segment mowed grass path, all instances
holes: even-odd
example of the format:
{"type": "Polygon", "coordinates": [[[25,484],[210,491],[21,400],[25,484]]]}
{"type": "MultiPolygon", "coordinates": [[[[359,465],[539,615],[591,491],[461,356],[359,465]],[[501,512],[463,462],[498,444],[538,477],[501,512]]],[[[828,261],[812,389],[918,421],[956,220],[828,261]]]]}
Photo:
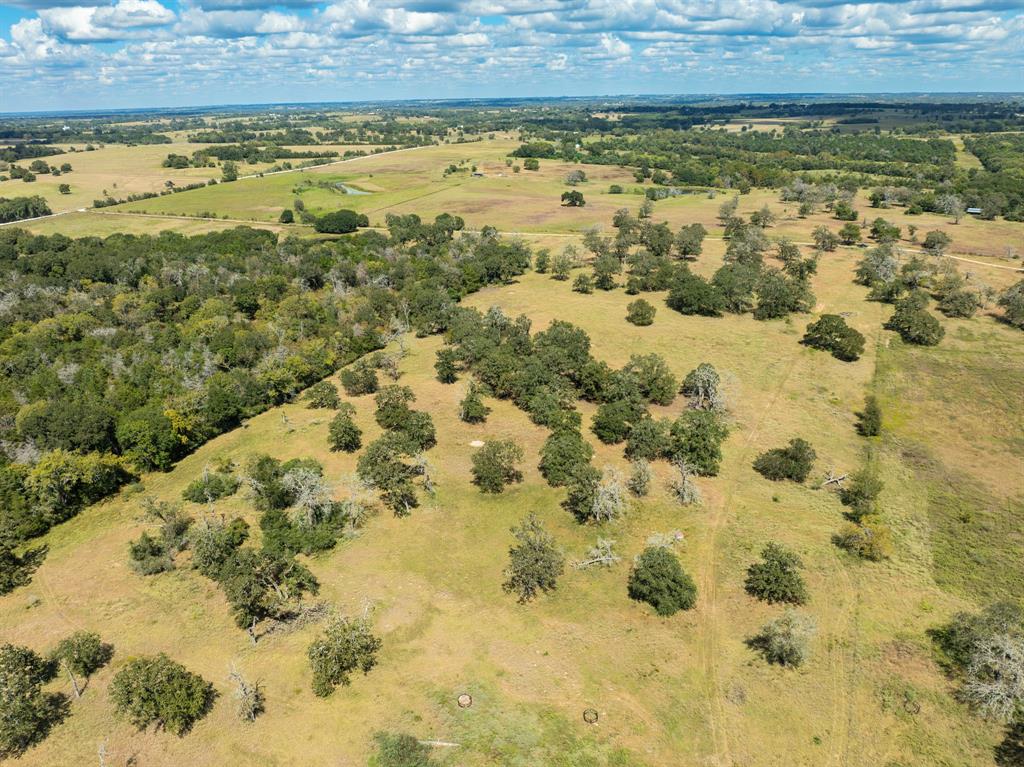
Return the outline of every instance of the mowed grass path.
{"type": "MultiPolygon", "coordinates": [[[[896,555],[886,564],[862,564],[839,553],[829,541],[842,519],[836,495],[815,486],[825,470],[850,471],[859,464],[866,443],[854,433],[854,415],[875,375],[874,343],[899,344],[879,329],[887,308],[864,300],[864,290],[851,282],[855,251],[826,255],[814,283],[820,311],[851,312],[849,321],[872,341],[864,358],[848,365],[797,343],[810,316],[764,323],[745,317],[683,318],[649,296],[659,308],[654,326],[639,329],[623,321],[629,297],[621,290],[584,296],[540,274],[469,297],[467,304],[529,315],[536,332],[558,317],[587,329],[596,356],[618,367],[633,353],[659,352],[679,377],[702,361],[712,362],[724,375],[733,422],[720,477],[698,480],[706,502],[686,510],[673,504],[664,489],[669,467],[658,464],[656,489],[621,522],[601,528],[578,526],[559,505],[565,491],[548,488],[535,468],[546,432],[508,403],[495,401],[487,424],[469,427],[455,417],[466,381],[445,387],[432,377],[437,338],[414,340],[402,377],[437,424],[439,443],[428,455],[437,475],[439,493],[405,520],[378,514],[354,540],[308,562],[323,584],[322,597],[353,614],[371,603],[376,631],[385,640],[378,667],[324,701],[311,695],[305,651],[317,628],[264,638],[255,648],[233,623],[218,588],[188,568],[145,579],[127,567],[127,545],[142,532],[137,495],[99,504],[49,534],[50,553],[32,585],[0,599],[0,637],[43,650],[77,627],[97,630],[118,648],[112,666],[97,675],[67,721],[21,760],[24,765],[90,764],[102,739],[112,764],[134,755],[144,765],[364,765],[373,732],[390,728],[463,745],[437,754],[448,765],[938,765],[987,765],[999,734],[952,701],[949,684],[931,662],[924,631],[972,600],[970,594],[945,592],[935,584],[928,500],[895,448],[906,432],[899,418],[885,444],[886,514],[895,526],[896,555]],[[113,717],[106,692],[113,674],[133,655],[163,651],[214,682],[222,698],[186,738],[140,732],[113,717]],[[783,542],[803,555],[818,632],[809,664],[797,671],[768,667],[744,642],[781,609],[750,599],[742,589],[744,570],[768,540],[783,542]],[[523,607],[499,589],[513,525],[530,511],[538,514],[574,560],[600,536],[615,538],[625,561],[606,572],[567,571],[556,593],[523,607]],[[651,532],[683,532],[677,552],[701,591],[696,610],[664,619],[626,597],[628,565],[651,532]],[[470,483],[471,440],[511,436],[526,447],[525,482],[496,497],[481,495],[470,483]],[[810,440],[819,456],[807,486],[769,483],[750,469],[754,455],[797,436],[810,440]],[[226,675],[231,663],[266,685],[268,712],[253,725],[242,726],[234,717],[226,675]],[[474,694],[474,708],[460,711],[453,700],[463,690],[474,694]],[[587,706],[600,711],[600,725],[588,727],[580,716],[587,706]],[[902,706],[908,692],[921,702],[921,713],[910,716],[902,706]],[[29,594],[43,601],[28,609],[29,594]]],[[[214,459],[266,452],[281,458],[316,456],[342,496],[356,459],[325,451],[329,413],[292,404],[267,412],[205,446],[169,473],[144,477],[145,492],[170,501],[214,459]]],[[[378,435],[371,397],[353,398],[366,442],[378,435]]],[[[217,504],[212,514],[258,519],[242,495],[217,504]]],[[[593,463],[627,468],[620,447],[602,446],[587,432],[598,453],[593,463]]],[[[993,331],[990,317],[957,323],[980,338],[993,331]]],[[[695,268],[708,275],[721,261],[712,246],[695,268]]],[[[993,398],[985,420],[1013,411],[1014,403],[993,398]]],[[[1004,352],[1018,370],[1023,368],[1019,343],[1004,352]]],[[[674,416],[685,406],[679,399],[656,413],[674,416]]],[[[921,408],[940,407],[923,388],[921,408]]],[[[586,428],[595,409],[581,403],[586,428]]],[[[968,376],[961,387],[986,385],[968,376]]]]}

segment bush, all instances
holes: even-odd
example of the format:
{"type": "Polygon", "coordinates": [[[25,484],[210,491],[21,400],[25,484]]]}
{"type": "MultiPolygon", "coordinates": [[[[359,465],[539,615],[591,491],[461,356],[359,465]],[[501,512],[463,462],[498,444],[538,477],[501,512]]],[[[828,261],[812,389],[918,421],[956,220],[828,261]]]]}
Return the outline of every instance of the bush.
{"type": "Polygon", "coordinates": [[[454,383],[457,379],[458,368],[456,367],[457,357],[455,350],[450,347],[443,347],[437,351],[436,355],[435,368],[437,380],[442,383],[449,384],[454,383]]]}
{"type": "Polygon", "coordinates": [[[676,462],[682,460],[696,473],[703,476],[717,476],[722,457],[721,446],[729,431],[720,417],[714,411],[690,410],[683,413],[671,426],[667,455],[676,462]]]}
{"type": "Polygon", "coordinates": [[[510,564],[505,572],[506,580],[501,586],[506,593],[515,593],[519,603],[525,603],[535,598],[539,591],[546,593],[555,589],[559,578],[564,571],[564,557],[556,545],[552,536],[546,532],[538,519],[531,513],[520,526],[510,529],[517,543],[509,549],[510,564]]]}
{"type": "Polygon", "coordinates": [[[945,332],[938,320],[923,308],[919,308],[909,299],[905,299],[898,302],[893,315],[885,325],[886,329],[893,330],[899,333],[904,342],[919,345],[932,346],[938,344],[944,336],[945,332]]]}
{"type": "Polygon", "coordinates": [[[191,482],[182,493],[183,499],[194,503],[211,503],[225,497],[233,495],[237,490],[240,484],[239,480],[229,473],[217,472],[204,472],[203,476],[191,482]]]}
{"type": "Polygon", "coordinates": [[[591,277],[587,274],[581,272],[575,279],[572,286],[572,291],[584,294],[592,294],[594,289],[591,277]]]}
{"type": "Polygon", "coordinates": [[[364,217],[352,210],[341,209],[324,215],[316,219],[314,226],[315,230],[319,233],[341,234],[355,232],[359,226],[367,225],[363,223],[364,217]]]}
{"type": "Polygon", "coordinates": [[[365,363],[358,363],[340,373],[340,380],[348,396],[357,396],[374,393],[377,391],[379,385],[376,372],[365,363]]]}
{"type": "Polygon", "coordinates": [[[701,363],[685,377],[680,392],[691,400],[691,406],[701,410],[720,411],[725,409],[724,399],[720,390],[720,377],[715,368],[709,363],[701,363]]]}
{"type": "Polygon", "coordinates": [[[632,383],[636,383],[636,391],[645,401],[661,405],[669,405],[674,399],[679,385],[677,379],[671,372],[663,357],[657,354],[647,354],[643,355],[631,355],[629,362],[622,368],[623,382],[632,392],[632,383]]]}
{"type": "Polygon", "coordinates": [[[864,336],[856,330],[849,327],[841,316],[833,314],[825,314],[817,321],[808,325],[803,340],[806,345],[829,352],[838,359],[844,361],[855,361],[863,353],[865,342],[864,336]]]}
{"type": "Polygon", "coordinates": [[[65,716],[67,709],[67,703],[63,696],[44,694],[43,685],[52,678],[52,667],[31,649],[10,644],[0,645],[0,758],[17,757],[29,748],[45,738],[50,728],[65,716]]]}
{"type": "Polygon", "coordinates": [[[593,449],[578,432],[570,429],[561,429],[550,434],[542,447],[539,470],[551,487],[563,486],[569,483],[580,468],[588,465],[593,455],[593,449]]]}
{"type": "Polygon", "coordinates": [[[491,411],[491,408],[484,403],[479,386],[471,382],[466,394],[460,404],[459,416],[461,420],[467,423],[483,423],[491,411]]]}
{"type": "Polygon", "coordinates": [[[320,697],[328,697],[338,685],[347,686],[351,683],[350,674],[361,669],[365,675],[376,665],[376,656],[383,642],[373,635],[367,622],[361,619],[352,620],[345,617],[339,617],[332,620],[321,637],[315,640],[309,647],[307,653],[313,674],[312,687],[314,694],[320,697]]]}
{"type": "Polygon", "coordinates": [[[353,419],[354,408],[350,405],[336,414],[329,425],[328,444],[331,451],[342,451],[351,453],[359,450],[362,444],[361,440],[362,432],[353,419]]]}
{"type": "Polygon", "coordinates": [[[652,546],[645,549],[637,559],[629,576],[628,591],[630,598],[650,604],[660,616],[669,616],[680,610],[692,609],[696,603],[697,589],[692,579],[682,568],[677,557],[666,548],[652,546]]]}
{"type": "Polygon", "coordinates": [[[750,645],[761,651],[768,662],[788,666],[799,666],[805,662],[809,654],[809,645],[816,632],[816,623],[812,617],[789,607],[782,615],[774,619],[764,626],[759,634],[750,641],[750,645]]]}
{"type": "Polygon", "coordinates": [[[849,522],[844,525],[834,539],[836,545],[862,558],[874,561],[879,561],[889,556],[891,549],[891,534],[889,528],[876,516],[868,516],[861,518],[859,522],[849,522]]]}
{"type": "Polygon", "coordinates": [[[1007,323],[1020,329],[1024,329],[1024,280],[1021,280],[1005,290],[998,298],[998,304],[1004,311],[1003,319],[1007,323]]]}
{"type": "Polygon", "coordinates": [[[71,676],[77,694],[79,690],[75,676],[87,678],[109,662],[113,654],[113,647],[103,642],[98,634],[85,631],[77,631],[59,642],[50,655],[52,661],[63,666],[71,676]]]}
{"type": "Polygon", "coordinates": [[[655,419],[648,417],[644,417],[635,422],[629,432],[625,452],[626,456],[632,459],[653,460],[663,457],[670,447],[670,422],[664,419],[655,419]]]}
{"type": "Polygon", "coordinates": [[[523,449],[511,440],[489,440],[472,455],[472,467],[473,481],[484,493],[501,493],[506,484],[522,482],[523,476],[516,466],[523,458],[523,449]]]}
{"type": "Polygon", "coordinates": [[[874,395],[868,395],[865,400],[865,406],[863,411],[857,414],[857,430],[863,436],[876,436],[880,434],[882,423],[882,414],[881,409],[874,395]]]}
{"type": "Polygon", "coordinates": [[[779,481],[787,479],[800,483],[804,482],[812,469],[816,454],[811,445],[801,438],[795,438],[784,448],[775,448],[760,455],[754,462],[753,468],[766,478],[775,481],[779,481]]]}
{"type": "Polygon", "coordinates": [[[855,520],[874,514],[876,509],[876,500],[884,486],[874,466],[866,466],[853,474],[848,484],[840,489],[840,498],[842,503],[850,508],[849,516],[855,520]]]}
{"type": "Polygon", "coordinates": [[[30,549],[19,555],[8,542],[0,540],[0,595],[6,594],[21,586],[26,585],[31,581],[31,576],[41,564],[47,554],[47,547],[43,546],[30,549]]]}
{"type": "Polygon", "coordinates": [[[287,208],[281,211],[279,218],[279,223],[285,224],[289,224],[294,223],[294,214],[292,210],[287,208]]]}
{"type": "Polygon", "coordinates": [[[627,482],[627,486],[630,491],[638,497],[643,497],[648,494],[653,475],[651,469],[649,462],[643,458],[637,458],[632,461],[632,470],[629,478],[627,482]]]}
{"type": "Polygon", "coordinates": [[[304,398],[309,409],[337,409],[340,403],[340,398],[336,386],[328,380],[324,380],[315,384],[306,391],[304,398]]]}
{"type": "Polygon", "coordinates": [[[627,305],[626,321],[637,326],[649,326],[653,323],[656,312],[655,307],[643,299],[638,299],[627,305]]]}
{"type": "Polygon", "coordinates": [[[694,274],[685,268],[679,271],[673,281],[666,302],[670,308],[684,315],[721,316],[724,305],[723,299],[719,291],[704,278],[694,274]]]}
{"type": "MultiPolygon", "coordinates": [[[[369,767],[436,767],[437,763],[431,758],[431,747],[418,741],[414,736],[407,734],[395,734],[380,732],[374,736],[377,746],[377,752],[370,758],[369,767]]],[[[523,165],[527,167],[531,160],[527,158],[523,165]]]]}
{"type": "Polygon", "coordinates": [[[604,444],[617,444],[626,439],[629,435],[634,423],[640,422],[646,415],[646,411],[642,404],[635,400],[628,400],[624,399],[601,404],[594,416],[592,423],[592,431],[604,444]]]}
{"type": "Polygon", "coordinates": [[[131,659],[115,676],[110,687],[110,696],[118,713],[127,716],[136,727],[142,729],[153,724],[181,736],[206,714],[214,699],[215,693],[212,685],[163,654],[131,659]]]}
{"type": "Polygon", "coordinates": [[[796,604],[804,604],[807,600],[807,592],[806,585],[799,571],[803,566],[798,555],[773,542],[766,545],[761,554],[762,560],[748,566],[745,588],[747,593],[769,603],[782,602],[796,604]]]}

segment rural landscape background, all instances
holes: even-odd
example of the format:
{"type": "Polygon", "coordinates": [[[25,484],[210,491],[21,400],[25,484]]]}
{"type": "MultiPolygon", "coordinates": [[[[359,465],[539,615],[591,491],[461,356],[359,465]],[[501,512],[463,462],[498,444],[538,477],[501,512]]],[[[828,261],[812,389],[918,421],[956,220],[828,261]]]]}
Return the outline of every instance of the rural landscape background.
{"type": "Polygon", "coordinates": [[[0,7],[0,642],[0,763],[23,765],[645,766],[1024,767],[1024,103],[1018,3],[669,3],[181,3],[123,0],[106,6],[28,3],[0,7]]]}

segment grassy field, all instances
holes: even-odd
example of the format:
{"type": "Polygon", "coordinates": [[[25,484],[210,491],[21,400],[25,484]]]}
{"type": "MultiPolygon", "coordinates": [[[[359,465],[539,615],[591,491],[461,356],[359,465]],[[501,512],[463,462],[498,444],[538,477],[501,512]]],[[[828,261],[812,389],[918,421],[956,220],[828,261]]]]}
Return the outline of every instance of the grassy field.
{"type": "MultiPolygon", "coordinates": [[[[46,198],[54,212],[74,210],[91,206],[94,200],[106,197],[125,198],[129,195],[162,191],[168,180],[179,186],[221,178],[221,167],[174,169],[162,167],[161,163],[171,153],[190,156],[205,145],[187,143],[183,139],[181,143],[131,146],[121,145],[104,145],[91,152],[81,151],[84,146],[76,145],[79,151],[42,158],[52,165],[71,163],[73,172],[59,176],[38,175],[36,181],[31,183],[15,180],[0,182],[0,197],[39,195],[46,198]],[[64,183],[70,184],[71,194],[59,194],[58,186],[64,183]]],[[[265,171],[275,163],[239,164],[239,172],[244,175],[265,171]]],[[[342,154],[348,149],[371,151],[373,146],[338,146],[324,147],[342,154]]],[[[17,164],[27,168],[32,160],[25,160],[17,164]]],[[[311,147],[294,147],[307,152],[311,147]]],[[[57,145],[66,150],[71,145],[57,145]]]]}
{"type": "MultiPolygon", "coordinates": [[[[95,677],[67,721],[21,760],[24,765],[90,764],[101,740],[113,765],[132,757],[143,765],[363,765],[373,732],[389,728],[462,745],[434,750],[447,765],[922,765],[987,765],[1000,734],[953,701],[950,684],[932,661],[924,632],[954,611],[996,594],[1020,594],[1020,584],[1006,581],[1024,546],[1007,533],[1020,497],[1020,429],[1014,387],[1024,373],[1024,349],[1018,333],[985,317],[946,323],[948,339],[938,349],[910,350],[880,327],[887,311],[851,282],[856,250],[826,256],[814,281],[819,311],[850,312],[849,322],[869,337],[869,354],[849,365],[797,344],[809,316],[765,323],[746,317],[692,318],[660,308],[653,327],[627,325],[623,290],[585,296],[539,274],[471,296],[468,304],[528,314],[536,332],[558,317],[587,329],[597,357],[619,366],[633,353],[659,352],[679,376],[706,360],[724,374],[732,420],[721,476],[698,481],[706,501],[699,507],[680,509],[663,490],[668,467],[659,464],[657,488],[620,522],[600,528],[579,526],[558,505],[565,492],[546,487],[535,468],[545,433],[509,404],[497,401],[486,425],[468,426],[455,417],[466,383],[444,386],[432,377],[437,338],[414,340],[402,376],[437,424],[439,443],[428,455],[438,477],[439,492],[405,520],[382,514],[333,552],[308,561],[323,586],[321,597],[352,613],[371,603],[375,630],[385,641],[378,668],[323,701],[312,696],[304,651],[316,627],[264,638],[255,648],[234,624],[215,585],[185,567],[146,579],[127,568],[127,544],[141,532],[139,496],[123,496],[90,509],[48,535],[49,555],[31,586],[0,599],[0,637],[42,649],[77,627],[98,630],[118,648],[113,664],[95,677]],[[113,717],[106,694],[112,674],[134,654],[164,651],[215,683],[222,698],[187,737],[137,731],[113,717]],[[874,444],[887,485],[882,504],[895,529],[895,556],[880,565],[851,560],[829,542],[843,515],[835,494],[815,487],[826,470],[856,469],[868,444],[853,431],[854,413],[872,387],[882,396],[890,429],[874,444]],[[783,542],[802,555],[819,630],[810,662],[798,671],[767,666],[744,641],[780,609],[752,600],[742,589],[744,570],[768,540],[783,542]],[[523,607],[500,590],[512,525],[530,511],[539,514],[571,559],[580,557],[598,536],[615,538],[625,562],[602,573],[568,570],[555,594],[523,607]],[[676,530],[685,536],[676,551],[701,590],[696,610],[665,619],[626,598],[628,563],[651,533],[676,530]],[[483,496],[469,483],[471,441],[510,436],[526,447],[525,482],[497,497],[483,496]],[[810,440],[819,455],[807,486],[767,482],[750,468],[754,456],[797,435],[810,440]],[[266,685],[268,712],[250,727],[235,721],[226,676],[232,663],[266,685]],[[994,503],[971,523],[970,552],[955,546],[957,532],[935,493],[944,488],[962,499],[981,492],[994,503]],[[976,575],[957,581],[967,557],[987,559],[976,575]],[[600,724],[590,727],[580,717],[587,706],[600,711],[600,724]],[[463,690],[475,696],[469,711],[454,705],[463,690]],[[916,716],[904,710],[908,695],[922,704],[916,716]],[[944,487],[947,470],[963,479],[944,487]]],[[[171,500],[213,460],[265,452],[282,458],[316,456],[342,491],[355,458],[325,451],[328,414],[293,404],[270,411],[210,443],[168,473],[144,477],[144,494],[171,500]]],[[[376,436],[371,397],[352,398],[367,440],[376,436]]],[[[626,466],[620,450],[592,439],[596,465],[626,466]]],[[[256,516],[242,495],[218,503],[212,514],[256,516]]],[[[721,261],[714,245],[695,268],[709,274],[721,261]]],[[[681,399],[657,411],[671,416],[685,407],[681,399]]]]}

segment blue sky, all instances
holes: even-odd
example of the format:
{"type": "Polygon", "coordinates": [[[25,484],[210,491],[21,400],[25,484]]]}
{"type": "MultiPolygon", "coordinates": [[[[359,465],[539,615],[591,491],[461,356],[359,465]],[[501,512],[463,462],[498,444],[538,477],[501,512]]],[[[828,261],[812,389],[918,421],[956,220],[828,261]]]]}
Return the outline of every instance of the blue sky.
{"type": "Polygon", "coordinates": [[[649,93],[776,92],[1024,91],[1024,0],[912,0],[908,2],[846,2],[842,0],[557,0],[286,0],[21,0],[17,5],[0,5],[0,111],[266,102],[649,93]]]}

